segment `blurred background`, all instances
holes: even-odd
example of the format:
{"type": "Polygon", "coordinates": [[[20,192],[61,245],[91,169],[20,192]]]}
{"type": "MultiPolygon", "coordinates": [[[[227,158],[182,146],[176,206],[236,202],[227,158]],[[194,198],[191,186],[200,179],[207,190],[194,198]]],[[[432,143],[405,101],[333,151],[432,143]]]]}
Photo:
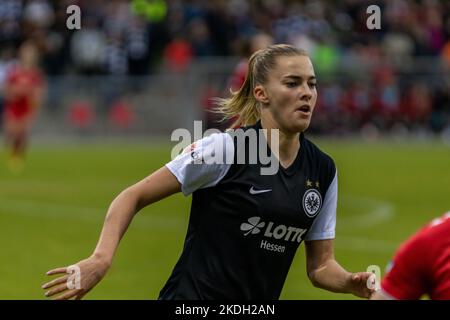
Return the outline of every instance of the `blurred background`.
{"type": "MultiPolygon", "coordinates": [[[[401,242],[424,223],[450,209],[448,194],[450,180],[450,2],[433,0],[357,1],[295,0],[198,0],[186,1],[164,0],[0,0],[0,114],[8,103],[16,76],[16,66],[24,63],[21,48],[33,46],[35,54],[32,88],[40,88],[42,94],[33,123],[24,167],[14,171],[7,165],[9,149],[1,147],[0,179],[0,299],[42,299],[40,285],[46,280],[44,274],[48,269],[73,263],[89,255],[94,248],[108,204],[122,189],[144,177],[170,160],[171,132],[177,128],[193,128],[193,120],[204,120],[204,128],[227,128],[219,116],[210,112],[213,106],[211,98],[228,96],[231,89],[237,90],[245,78],[247,60],[251,53],[271,43],[289,43],[309,51],[318,79],[318,103],[308,135],[325,151],[335,158],[340,174],[340,196],[336,244],[336,257],[348,269],[361,272],[374,263],[383,269],[401,242]],[[369,30],[366,25],[368,5],[377,4],[381,10],[381,30],[369,30]],[[66,23],[72,13],[66,11],[71,4],[81,8],[81,29],[70,30],[66,23]]],[[[107,277],[87,298],[100,299],[155,299],[181,252],[188,219],[189,199],[177,195],[143,210],[131,227],[120,248],[114,265],[107,277]]],[[[347,299],[351,296],[333,294],[313,288],[306,277],[304,254],[301,247],[282,294],[283,299],[347,299]]]]}
{"type": "Polygon", "coordinates": [[[115,0],[111,1],[3,0],[0,4],[0,89],[4,84],[8,69],[15,61],[17,49],[25,40],[32,40],[39,50],[41,67],[48,84],[45,100],[35,130],[37,134],[52,136],[77,132],[97,135],[128,132],[148,134],[166,134],[176,127],[186,127],[195,119],[208,118],[206,111],[211,107],[210,97],[227,95],[230,82],[238,89],[239,85],[232,77],[240,62],[261,46],[257,38],[263,33],[271,37],[274,43],[289,43],[305,49],[311,54],[320,82],[318,111],[310,131],[327,135],[366,134],[439,134],[448,129],[450,109],[448,71],[450,67],[450,4],[446,1],[338,1],[216,1],[115,0]],[[380,30],[369,30],[366,26],[368,4],[378,4],[382,13],[380,30]],[[69,15],[65,9],[75,3],[81,8],[81,30],[69,30],[66,25],[69,15]]]}

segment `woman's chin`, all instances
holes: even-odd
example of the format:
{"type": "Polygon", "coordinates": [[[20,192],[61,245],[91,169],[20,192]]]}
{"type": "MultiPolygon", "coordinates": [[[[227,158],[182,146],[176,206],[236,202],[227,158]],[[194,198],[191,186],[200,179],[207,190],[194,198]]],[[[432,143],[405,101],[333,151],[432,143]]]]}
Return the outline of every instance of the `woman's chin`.
{"type": "Polygon", "coordinates": [[[310,120],[308,119],[297,119],[294,121],[290,121],[290,123],[285,127],[287,127],[289,132],[294,133],[298,133],[303,132],[308,129],[308,128],[310,124],[310,120]]]}

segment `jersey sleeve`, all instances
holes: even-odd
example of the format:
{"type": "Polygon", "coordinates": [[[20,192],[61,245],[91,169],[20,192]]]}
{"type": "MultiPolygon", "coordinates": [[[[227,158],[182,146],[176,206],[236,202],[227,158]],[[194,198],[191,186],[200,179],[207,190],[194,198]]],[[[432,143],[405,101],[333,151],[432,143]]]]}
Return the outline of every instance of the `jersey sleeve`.
{"type": "Polygon", "coordinates": [[[337,171],[335,171],[334,177],[325,195],[322,209],[313,223],[305,239],[307,241],[317,240],[334,239],[335,235],[336,217],[337,202],[338,184],[337,171]]]}
{"type": "Polygon", "coordinates": [[[10,85],[15,84],[15,83],[17,80],[18,73],[16,67],[13,67],[9,69],[6,75],[6,83],[10,85]]]}
{"type": "Polygon", "coordinates": [[[414,236],[400,247],[391,264],[391,268],[384,278],[381,284],[381,289],[387,296],[395,299],[408,300],[412,300],[419,299],[422,295],[426,293],[426,273],[425,266],[427,259],[427,247],[421,237],[414,236]]]}
{"type": "Polygon", "coordinates": [[[41,72],[37,71],[34,73],[33,80],[33,85],[36,87],[41,88],[43,87],[45,82],[44,80],[44,76],[41,72]]]}
{"type": "Polygon", "coordinates": [[[186,196],[201,188],[211,187],[217,185],[224,177],[230,168],[233,161],[234,153],[234,148],[233,141],[230,135],[226,133],[215,133],[192,144],[173,160],[165,165],[175,176],[180,183],[182,192],[186,196]]]}

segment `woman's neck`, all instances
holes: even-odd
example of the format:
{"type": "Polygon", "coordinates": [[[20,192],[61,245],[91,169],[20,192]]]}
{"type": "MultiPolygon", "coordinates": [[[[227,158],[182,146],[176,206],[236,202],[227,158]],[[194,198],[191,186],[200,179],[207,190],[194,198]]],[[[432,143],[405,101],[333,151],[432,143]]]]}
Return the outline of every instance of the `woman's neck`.
{"type": "Polygon", "coordinates": [[[290,134],[283,131],[275,121],[271,118],[263,117],[261,120],[261,126],[263,129],[267,129],[267,138],[268,143],[272,150],[277,156],[279,160],[281,165],[286,168],[292,164],[296,157],[298,153],[300,148],[299,133],[290,134]],[[273,150],[272,141],[272,129],[278,129],[279,139],[278,143],[279,147],[278,150],[280,151],[273,150]]]}

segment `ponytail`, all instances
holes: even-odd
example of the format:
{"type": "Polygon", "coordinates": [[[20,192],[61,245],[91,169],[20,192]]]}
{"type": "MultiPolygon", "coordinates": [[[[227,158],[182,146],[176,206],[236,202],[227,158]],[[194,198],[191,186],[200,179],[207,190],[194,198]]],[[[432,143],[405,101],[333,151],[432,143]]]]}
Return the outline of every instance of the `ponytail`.
{"type": "Polygon", "coordinates": [[[216,105],[215,112],[219,113],[223,115],[222,121],[230,119],[237,118],[230,127],[235,128],[241,126],[253,125],[259,120],[260,114],[259,103],[253,95],[254,81],[253,71],[255,62],[256,54],[253,54],[249,61],[248,71],[245,80],[240,89],[233,91],[230,89],[232,96],[226,99],[220,98],[215,98],[216,105]]]}

